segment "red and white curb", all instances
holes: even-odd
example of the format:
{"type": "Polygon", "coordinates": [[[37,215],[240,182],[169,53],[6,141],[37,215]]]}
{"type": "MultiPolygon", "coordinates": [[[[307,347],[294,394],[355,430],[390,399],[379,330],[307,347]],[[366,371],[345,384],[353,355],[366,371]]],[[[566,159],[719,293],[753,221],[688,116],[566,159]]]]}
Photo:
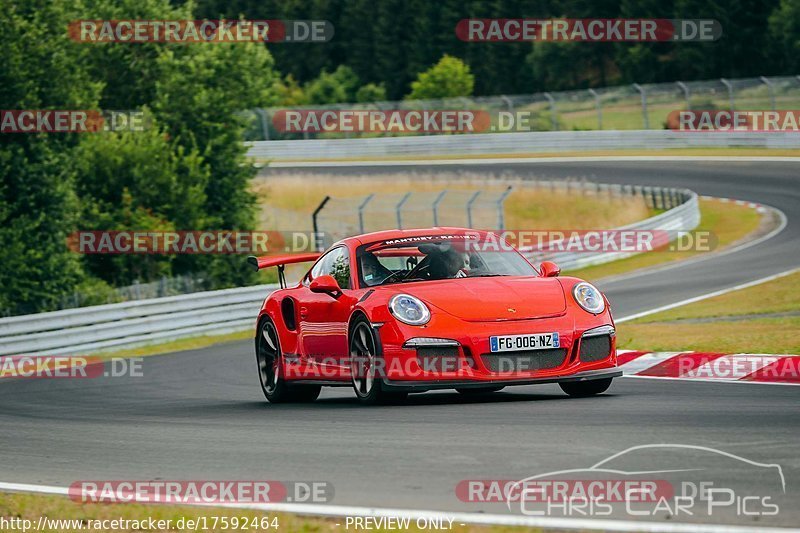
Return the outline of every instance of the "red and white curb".
{"type": "Polygon", "coordinates": [[[765,383],[791,385],[800,385],[800,355],[751,354],[745,353],[730,354],[710,352],[649,352],[626,350],[619,350],[617,354],[618,364],[625,377],[637,377],[707,381],[765,383]]]}

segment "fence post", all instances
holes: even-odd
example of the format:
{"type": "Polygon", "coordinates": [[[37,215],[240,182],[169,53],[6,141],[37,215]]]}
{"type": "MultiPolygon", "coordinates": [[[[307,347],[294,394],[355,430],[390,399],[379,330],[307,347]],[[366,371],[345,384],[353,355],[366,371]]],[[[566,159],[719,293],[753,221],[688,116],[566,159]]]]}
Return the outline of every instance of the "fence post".
{"type": "Polygon", "coordinates": [[[408,199],[411,195],[411,192],[407,192],[398,203],[396,206],[396,211],[397,229],[402,229],[402,208],[404,204],[408,199]]]}
{"type": "Polygon", "coordinates": [[[498,230],[504,230],[505,221],[504,216],[504,203],[506,199],[512,191],[512,186],[508,186],[506,190],[501,194],[497,201],[498,219],[498,230]]]}
{"type": "Polygon", "coordinates": [[[764,76],[762,76],[758,79],[767,86],[769,91],[771,103],[771,110],[776,112],[776,104],[774,91],[774,87],[773,83],[764,76]]]}
{"type": "Polygon", "coordinates": [[[447,189],[445,189],[436,198],[433,203],[433,220],[434,226],[438,226],[439,222],[438,217],[438,208],[441,201],[444,197],[447,192],[447,189]]]}
{"type": "Polygon", "coordinates": [[[720,81],[727,89],[729,95],[730,109],[732,113],[735,109],[735,99],[734,90],[732,85],[726,78],[721,78],[720,81]]]}
{"type": "Polygon", "coordinates": [[[262,132],[264,140],[270,140],[269,133],[268,120],[268,116],[266,111],[262,108],[256,108],[256,114],[259,116],[261,124],[262,132]]]}
{"type": "Polygon", "coordinates": [[[633,86],[641,95],[641,104],[642,108],[643,120],[644,129],[649,129],[649,119],[647,109],[647,101],[646,90],[642,86],[637,83],[634,83],[633,86]]]}
{"type": "Polygon", "coordinates": [[[688,86],[684,83],[680,81],[675,82],[683,92],[687,111],[691,110],[690,97],[690,90],[688,86]]]}
{"type": "Polygon", "coordinates": [[[597,113],[598,125],[598,130],[602,130],[602,107],[600,99],[598,93],[592,88],[588,89],[589,94],[593,96],[595,100],[596,109],[597,113]]]}
{"type": "Polygon", "coordinates": [[[370,193],[358,207],[359,231],[361,234],[365,233],[364,228],[363,211],[366,206],[376,194],[370,193]]]}
{"type": "Polygon", "coordinates": [[[477,190],[468,201],[466,205],[467,213],[467,227],[472,228],[472,207],[475,201],[481,193],[481,190],[477,190]]]}
{"type": "Polygon", "coordinates": [[[550,106],[551,114],[552,131],[558,131],[557,111],[556,104],[555,100],[549,92],[546,92],[542,94],[548,101],[550,106]]]}
{"type": "Polygon", "coordinates": [[[315,249],[320,252],[324,250],[324,243],[319,233],[318,229],[318,225],[317,218],[320,211],[324,208],[327,203],[331,198],[330,196],[326,196],[314,211],[312,215],[312,222],[314,245],[315,249]]]}

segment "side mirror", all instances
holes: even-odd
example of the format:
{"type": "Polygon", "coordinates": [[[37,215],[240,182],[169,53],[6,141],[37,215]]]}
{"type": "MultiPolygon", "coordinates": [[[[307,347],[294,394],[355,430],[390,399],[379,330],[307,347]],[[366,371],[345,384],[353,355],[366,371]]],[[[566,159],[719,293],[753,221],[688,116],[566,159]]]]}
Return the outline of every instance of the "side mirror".
{"type": "Polygon", "coordinates": [[[541,273],[543,277],[556,277],[560,274],[561,270],[559,266],[553,262],[549,261],[543,261],[540,266],[541,273]]]}
{"type": "Polygon", "coordinates": [[[313,293],[324,293],[329,295],[334,298],[338,298],[342,293],[341,289],[335,278],[330,275],[321,275],[311,281],[309,288],[313,293]]]}

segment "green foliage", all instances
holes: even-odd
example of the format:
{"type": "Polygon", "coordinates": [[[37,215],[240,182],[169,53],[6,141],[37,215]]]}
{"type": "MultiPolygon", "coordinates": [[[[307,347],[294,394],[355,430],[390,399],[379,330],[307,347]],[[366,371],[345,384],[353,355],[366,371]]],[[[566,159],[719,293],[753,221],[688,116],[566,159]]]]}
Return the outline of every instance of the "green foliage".
{"type": "Polygon", "coordinates": [[[355,100],[359,79],[349,67],[342,65],[337,68],[334,72],[330,73],[323,70],[319,77],[307,84],[304,89],[308,102],[315,105],[321,105],[342,102],[351,102],[355,100]]]}
{"type": "Polygon", "coordinates": [[[359,88],[355,96],[355,101],[359,103],[364,103],[385,101],[387,98],[385,86],[382,84],[369,83],[359,88]]]}
{"type": "Polygon", "coordinates": [[[469,66],[459,59],[445,54],[439,62],[426,71],[419,74],[418,79],[411,84],[411,91],[406,98],[414,100],[419,99],[430,99],[468,96],[472,94],[474,86],[474,77],[471,72],[469,66]]]}
{"type": "Polygon", "coordinates": [[[255,173],[241,141],[248,121],[242,112],[253,107],[277,104],[280,96],[273,89],[278,81],[271,55],[262,44],[251,43],[197,45],[104,43],[86,44],[70,41],[65,30],[69,22],[78,19],[193,19],[190,5],[174,7],[168,0],[31,0],[12,0],[0,13],[0,44],[3,48],[4,68],[0,70],[0,109],[144,109],[149,114],[148,129],[142,132],[80,134],[13,134],[4,136],[0,149],[0,241],[5,256],[0,266],[0,311],[16,313],[53,309],[82,288],[90,292],[92,302],[109,296],[103,287],[149,281],[165,276],[203,272],[211,288],[252,282],[256,279],[249,269],[242,268],[242,257],[129,255],[119,256],[79,256],[67,249],[67,236],[77,230],[154,230],[253,229],[255,222],[254,200],[247,183],[255,173]]]}

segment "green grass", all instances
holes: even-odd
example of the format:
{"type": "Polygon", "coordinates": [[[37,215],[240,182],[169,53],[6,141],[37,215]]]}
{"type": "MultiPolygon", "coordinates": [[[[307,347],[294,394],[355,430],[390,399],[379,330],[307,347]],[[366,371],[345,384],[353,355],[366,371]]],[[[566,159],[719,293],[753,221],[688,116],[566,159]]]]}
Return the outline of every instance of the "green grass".
{"type": "Polygon", "coordinates": [[[776,280],[642,318],[631,322],[618,325],[618,340],[620,348],[660,351],[676,351],[689,350],[698,351],[800,354],[800,300],[797,296],[800,285],[800,272],[776,280]]]}
{"type": "MultiPolygon", "coordinates": [[[[299,532],[303,533],[347,531],[343,518],[322,518],[302,516],[286,513],[270,513],[248,510],[239,510],[217,507],[183,506],[155,504],[151,505],[135,504],[80,504],[62,496],[14,493],[0,493],[0,517],[16,517],[31,520],[34,529],[40,516],[65,520],[73,519],[86,521],[123,519],[128,520],[145,520],[151,517],[155,520],[171,520],[172,526],[168,531],[185,531],[194,529],[177,529],[176,525],[180,519],[202,520],[204,516],[207,528],[200,531],[233,531],[232,526],[225,529],[221,526],[211,528],[215,517],[228,517],[230,525],[235,517],[239,519],[239,531],[245,530],[240,526],[247,520],[247,531],[299,532]],[[253,519],[259,520],[264,517],[277,517],[278,529],[265,529],[248,527],[253,519]]],[[[533,528],[461,525],[454,522],[452,531],[456,533],[489,533],[538,532],[543,530],[533,528]]],[[[44,529],[40,532],[55,531],[64,532],[81,531],[77,528],[44,529]]],[[[103,531],[124,532],[140,531],[144,529],[107,529],[103,531]]],[[[430,531],[417,529],[412,519],[408,531],[430,531]]],[[[377,529],[371,531],[390,531],[383,529],[377,529]]],[[[350,531],[356,530],[351,526],[350,531]]]]}
{"type": "MultiPolygon", "coordinates": [[[[747,206],[740,205],[730,202],[722,202],[715,200],[700,200],[701,222],[696,231],[708,231],[717,237],[717,243],[715,252],[748,236],[759,228],[761,217],[757,211],[747,206]]],[[[687,259],[708,252],[692,251],[671,251],[667,249],[644,253],[617,261],[570,271],[565,274],[592,280],[619,275],[636,270],[660,265],[687,259]]]]}

